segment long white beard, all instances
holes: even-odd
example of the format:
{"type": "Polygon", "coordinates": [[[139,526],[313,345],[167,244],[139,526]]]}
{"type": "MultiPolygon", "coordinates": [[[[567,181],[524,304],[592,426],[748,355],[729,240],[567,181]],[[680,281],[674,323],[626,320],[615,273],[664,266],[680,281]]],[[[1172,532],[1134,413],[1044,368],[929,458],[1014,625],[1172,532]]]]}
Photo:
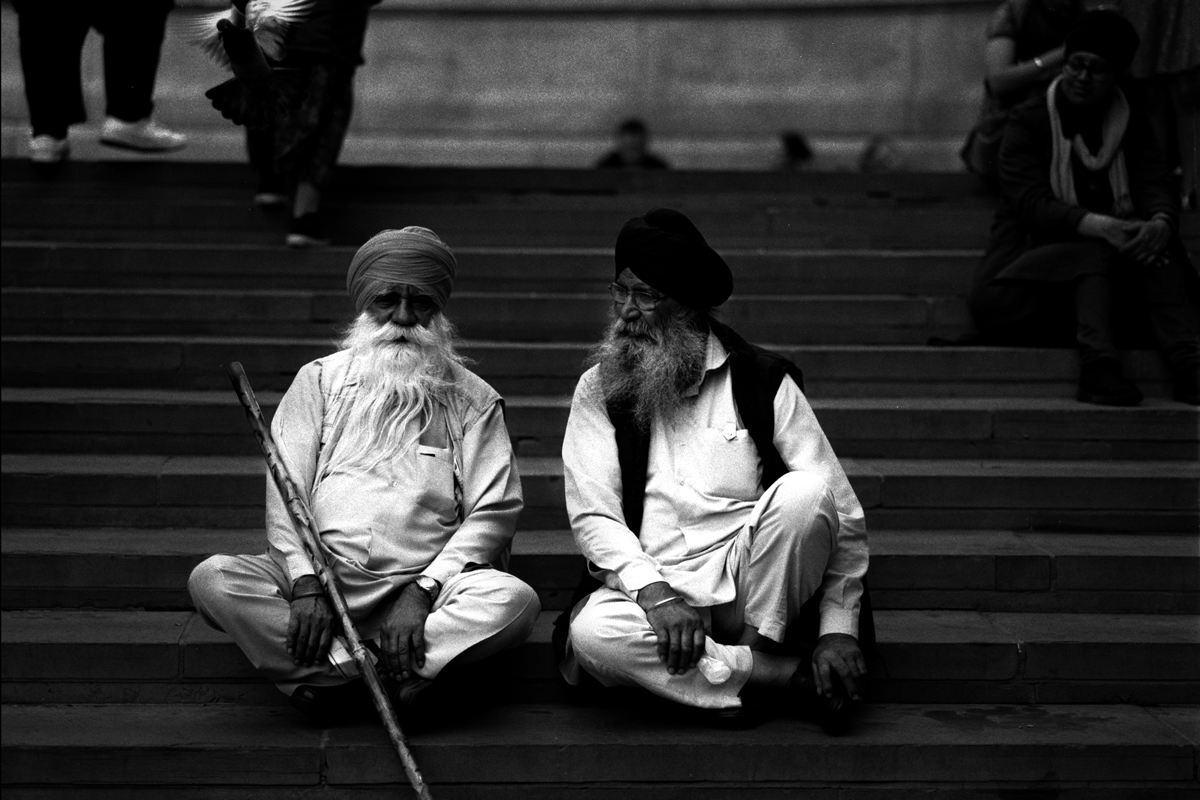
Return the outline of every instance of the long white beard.
{"type": "Polygon", "coordinates": [[[453,386],[451,365],[464,363],[454,346],[455,328],[441,313],[435,315],[428,328],[417,326],[405,327],[376,322],[365,312],[359,315],[347,330],[340,344],[342,349],[352,351],[355,362],[351,368],[358,382],[351,396],[342,405],[334,422],[337,454],[329,469],[353,468],[369,471],[417,441],[434,419],[436,405],[444,404],[453,386]]]}
{"type": "Polygon", "coordinates": [[[682,405],[683,392],[701,379],[707,352],[707,313],[681,309],[678,313],[660,319],[659,324],[650,327],[643,318],[627,323],[619,317],[614,318],[603,340],[592,352],[592,360],[599,365],[601,383],[606,402],[631,403],[637,425],[644,431],[648,431],[655,416],[670,419],[682,405]]]}

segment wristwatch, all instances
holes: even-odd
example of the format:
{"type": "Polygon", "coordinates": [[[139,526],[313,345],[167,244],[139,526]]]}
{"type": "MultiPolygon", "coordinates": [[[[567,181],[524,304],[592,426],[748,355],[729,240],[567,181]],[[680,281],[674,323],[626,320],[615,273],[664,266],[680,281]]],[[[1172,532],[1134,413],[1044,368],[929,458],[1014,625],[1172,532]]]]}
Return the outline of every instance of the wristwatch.
{"type": "Polygon", "coordinates": [[[413,581],[417,587],[427,593],[429,596],[431,604],[435,602],[440,592],[440,585],[438,581],[427,576],[421,575],[413,581]]]}

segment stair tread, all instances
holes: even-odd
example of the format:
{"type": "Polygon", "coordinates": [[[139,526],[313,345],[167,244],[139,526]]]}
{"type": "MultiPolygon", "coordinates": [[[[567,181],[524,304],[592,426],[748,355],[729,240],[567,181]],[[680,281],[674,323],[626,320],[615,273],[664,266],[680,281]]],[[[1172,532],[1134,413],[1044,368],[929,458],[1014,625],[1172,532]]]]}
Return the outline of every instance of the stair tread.
{"type": "MultiPolygon", "coordinates": [[[[1132,706],[998,706],[878,704],[866,706],[853,734],[831,739],[809,722],[777,718],[749,731],[717,731],[650,707],[509,706],[491,709],[451,729],[410,735],[413,753],[434,790],[440,783],[629,781],[633,780],[745,782],[1016,781],[1085,781],[1194,782],[1195,738],[1185,732],[1187,709],[1144,709],[1132,706]]],[[[64,782],[189,783],[370,784],[403,782],[402,774],[382,727],[372,721],[323,730],[304,724],[292,709],[248,706],[7,706],[2,707],[6,784],[35,779],[51,763],[59,765],[57,779],[64,782]]]]}
{"type": "MultiPolygon", "coordinates": [[[[1086,478],[1107,477],[1200,479],[1200,463],[1144,461],[937,459],[844,458],[840,460],[847,475],[877,476],[940,476],[964,478],[993,477],[1086,478]]],[[[10,474],[46,473],[91,475],[102,474],[126,474],[146,476],[191,474],[210,475],[261,475],[264,469],[261,457],[250,455],[141,455],[8,453],[0,456],[0,471],[10,474]]],[[[521,474],[528,476],[562,476],[562,459],[554,456],[518,456],[517,463],[521,474]]]]}
{"type": "MultiPolygon", "coordinates": [[[[1154,647],[1183,644],[1200,647],[1200,615],[1174,614],[1122,614],[1042,612],[992,612],[949,610],[881,610],[874,612],[879,644],[971,644],[978,643],[1047,644],[1136,643],[1154,647]]],[[[125,644],[154,643],[158,644],[231,643],[228,636],[205,625],[196,612],[173,611],[66,609],[32,609],[0,611],[0,640],[8,644],[125,644]]],[[[560,611],[542,611],[528,645],[548,645],[553,621],[560,611]]]]}
{"type": "MultiPolygon", "coordinates": [[[[1136,536],[1108,533],[1051,533],[974,530],[922,531],[871,529],[871,556],[960,556],[1003,555],[1093,557],[1200,558],[1200,534],[1140,534],[1136,536]]],[[[81,554],[135,556],[203,555],[245,548],[239,552],[251,552],[266,539],[262,528],[234,529],[42,528],[5,527],[0,535],[0,551],[6,555],[25,554],[81,554]]],[[[575,556],[579,554],[570,530],[519,530],[513,540],[513,556],[575,556]]]]}

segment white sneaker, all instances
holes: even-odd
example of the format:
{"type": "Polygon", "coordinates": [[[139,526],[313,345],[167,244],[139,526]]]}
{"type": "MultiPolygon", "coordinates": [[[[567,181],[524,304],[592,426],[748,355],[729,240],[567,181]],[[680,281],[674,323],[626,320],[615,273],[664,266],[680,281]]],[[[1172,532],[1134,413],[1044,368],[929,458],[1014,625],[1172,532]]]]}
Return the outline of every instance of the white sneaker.
{"type": "Polygon", "coordinates": [[[49,164],[62,162],[68,157],[70,149],[68,138],[59,139],[49,135],[43,134],[30,137],[29,144],[30,160],[35,163],[49,164]]]}
{"type": "Polygon", "coordinates": [[[102,143],[110,146],[146,152],[163,152],[181,149],[187,144],[187,136],[159,125],[149,118],[134,122],[127,122],[111,117],[107,117],[103,126],[100,137],[102,143]]]}

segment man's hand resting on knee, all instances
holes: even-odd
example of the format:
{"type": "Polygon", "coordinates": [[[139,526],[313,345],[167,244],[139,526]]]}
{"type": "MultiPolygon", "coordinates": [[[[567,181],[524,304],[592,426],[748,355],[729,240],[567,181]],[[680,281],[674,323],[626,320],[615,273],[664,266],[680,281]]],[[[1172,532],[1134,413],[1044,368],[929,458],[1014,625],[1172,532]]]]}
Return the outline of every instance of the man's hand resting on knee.
{"type": "Polygon", "coordinates": [[[385,673],[401,680],[408,680],[416,669],[424,666],[426,645],[424,635],[425,625],[432,603],[429,595],[414,583],[409,583],[404,588],[390,610],[381,628],[381,641],[382,659],[385,673]]]}
{"type": "Polygon", "coordinates": [[[314,574],[300,577],[293,586],[287,637],[287,649],[296,665],[311,666],[326,657],[332,641],[334,617],[332,610],[319,581],[314,574]]]}
{"type": "Polygon", "coordinates": [[[867,672],[865,660],[855,638],[847,634],[831,633],[820,636],[813,654],[812,667],[814,678],[818,692],[826,697],[831,698],[835,695],[832,675],[837,674],[849,697],[856,701],[861,700],[861,683],[867,672]]]}
{"type": "Polygon", "coordinates": [[[638,592],[638,604],[646,612],[647,618],[657,638],[657,650],[660,660],[666,664],[669,673],[682,675],[697,664],[705,650],[705,632],[702,618],[699,613],[674,592],[666,582],[657,582],[646,586],[638,592]]]}

